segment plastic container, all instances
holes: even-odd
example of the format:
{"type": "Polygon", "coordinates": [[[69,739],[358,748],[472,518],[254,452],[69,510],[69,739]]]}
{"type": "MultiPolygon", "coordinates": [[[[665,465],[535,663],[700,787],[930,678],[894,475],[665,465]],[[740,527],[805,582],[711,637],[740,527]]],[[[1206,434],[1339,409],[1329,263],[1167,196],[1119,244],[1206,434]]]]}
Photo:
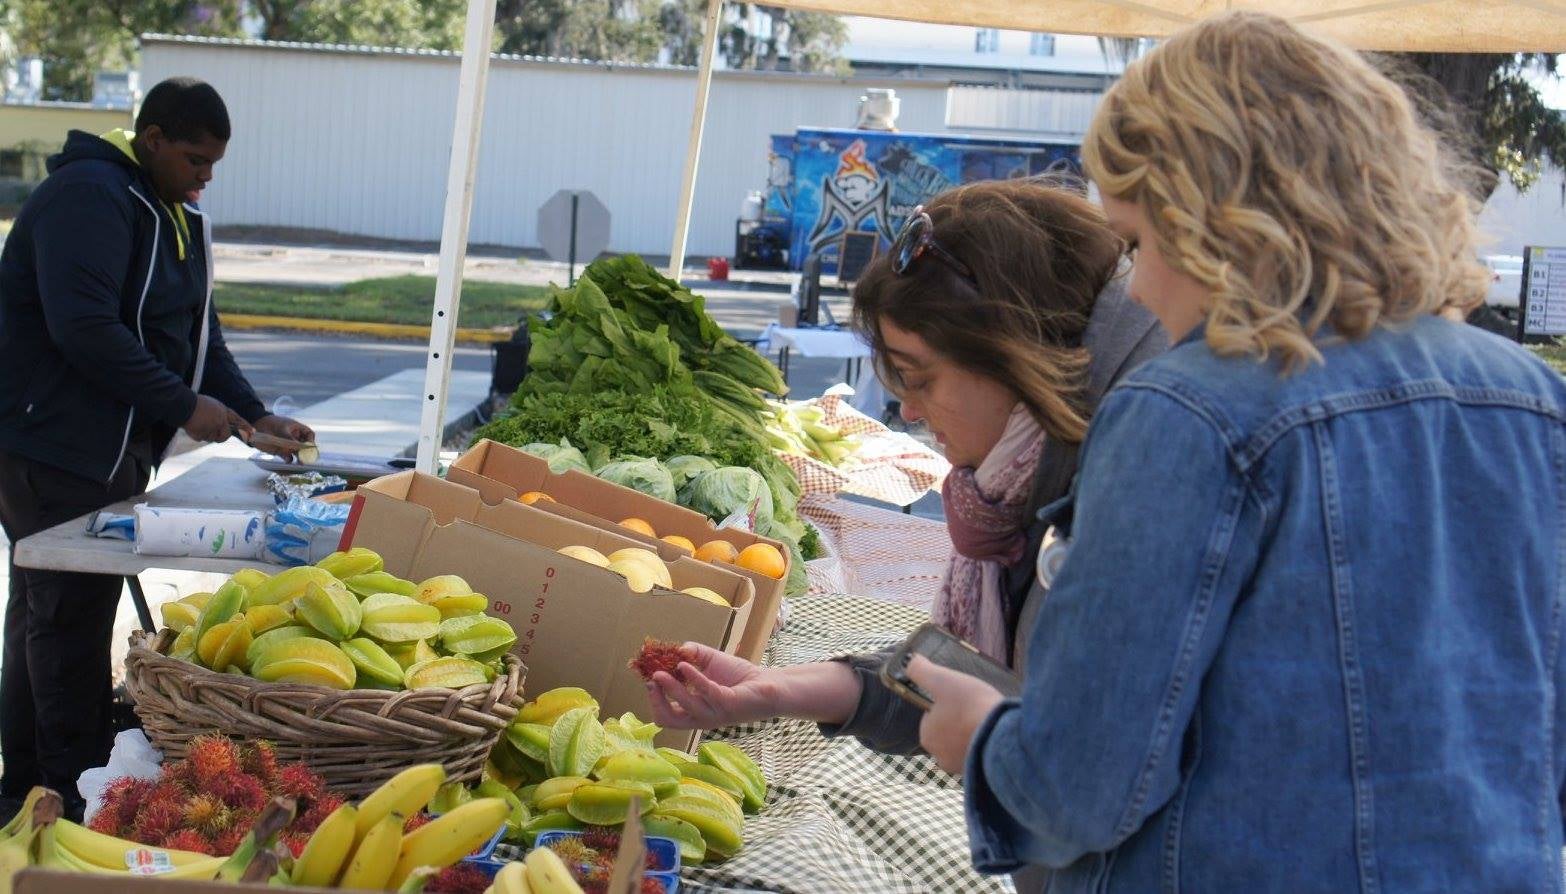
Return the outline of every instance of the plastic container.
{"type": "MultiPolygon", "coordinates": [[[[644,873],[644,878],[654,879],[663,886],[664,894],[675,894],[679,888],[679,875],[680,865],[678,844],[672,839],[655,836],[645,836],[644,839],[648,853],[652,858],[651,868],[644,873]]],[[[541,833],[538,837],[536,846],[545,847],[556,841],[569,838],[581,838],[581,831],[557,830],[541,833]]]]}

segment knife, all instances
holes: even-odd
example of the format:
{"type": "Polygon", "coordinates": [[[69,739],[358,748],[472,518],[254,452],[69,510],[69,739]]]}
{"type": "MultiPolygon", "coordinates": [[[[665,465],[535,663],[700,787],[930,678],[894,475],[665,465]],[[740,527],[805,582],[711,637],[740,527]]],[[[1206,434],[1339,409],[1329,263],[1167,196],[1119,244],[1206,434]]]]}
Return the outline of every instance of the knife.
{"type": "Polygon", "coordinates": [[[279,456],[292,452],[296,462],[305,465],[312,465],[320,461],[320,452],[316,444],[292,440],[252,430],[248,437],[236,425],[233,429],[233,434],[246,444],[256,449],[279,456]]]}

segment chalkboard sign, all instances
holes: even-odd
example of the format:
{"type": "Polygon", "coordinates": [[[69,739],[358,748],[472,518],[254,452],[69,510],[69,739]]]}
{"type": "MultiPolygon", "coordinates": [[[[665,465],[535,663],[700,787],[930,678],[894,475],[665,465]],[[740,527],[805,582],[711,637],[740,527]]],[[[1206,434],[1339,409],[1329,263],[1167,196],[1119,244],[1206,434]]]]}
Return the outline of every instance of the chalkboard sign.
{"type": "Polygon", "coordinates": [[[1530,247],[1525,250],[1520,302],[1521,316],[1518,338],[1525,340],[1531,337],[1553,336],[1566,334],[1566,248],[1530,247]]]}
{"type": "Polygon", "coordinates": [[[838,270],[839,281],[847,283],[856,281],[874,258],[879,247],[880,235],[873,232],[852,231],[844,234],[838,270]]]}

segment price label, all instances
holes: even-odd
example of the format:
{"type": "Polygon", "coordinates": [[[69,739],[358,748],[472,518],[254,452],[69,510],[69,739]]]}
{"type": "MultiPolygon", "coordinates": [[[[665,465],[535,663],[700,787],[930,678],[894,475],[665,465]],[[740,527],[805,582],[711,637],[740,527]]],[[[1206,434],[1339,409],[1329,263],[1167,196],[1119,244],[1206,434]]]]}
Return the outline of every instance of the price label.
{"type": "Polygon", "coordinates": [[[1529,247],[1525,256],[1527,265],[1526,288],[1522,303],[1523,317],[1520,333],[1525,336],[1550,336],[1566,334],[1566,248],[1529,247]]]}

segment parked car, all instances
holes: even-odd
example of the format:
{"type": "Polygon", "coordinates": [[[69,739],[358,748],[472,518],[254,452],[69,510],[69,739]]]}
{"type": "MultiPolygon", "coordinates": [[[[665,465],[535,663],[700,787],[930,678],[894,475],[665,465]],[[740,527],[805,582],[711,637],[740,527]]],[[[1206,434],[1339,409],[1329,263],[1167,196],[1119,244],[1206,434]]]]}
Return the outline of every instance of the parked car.
{"type": "Polygon", "coordinates": [[[1523,260],[1522,256],[1502,255],[1489,255],[1482,258],[1493,274],[1487,304],[1491,306],[1515,311],[1519,309],[1523,269],[1523,260]]]}

